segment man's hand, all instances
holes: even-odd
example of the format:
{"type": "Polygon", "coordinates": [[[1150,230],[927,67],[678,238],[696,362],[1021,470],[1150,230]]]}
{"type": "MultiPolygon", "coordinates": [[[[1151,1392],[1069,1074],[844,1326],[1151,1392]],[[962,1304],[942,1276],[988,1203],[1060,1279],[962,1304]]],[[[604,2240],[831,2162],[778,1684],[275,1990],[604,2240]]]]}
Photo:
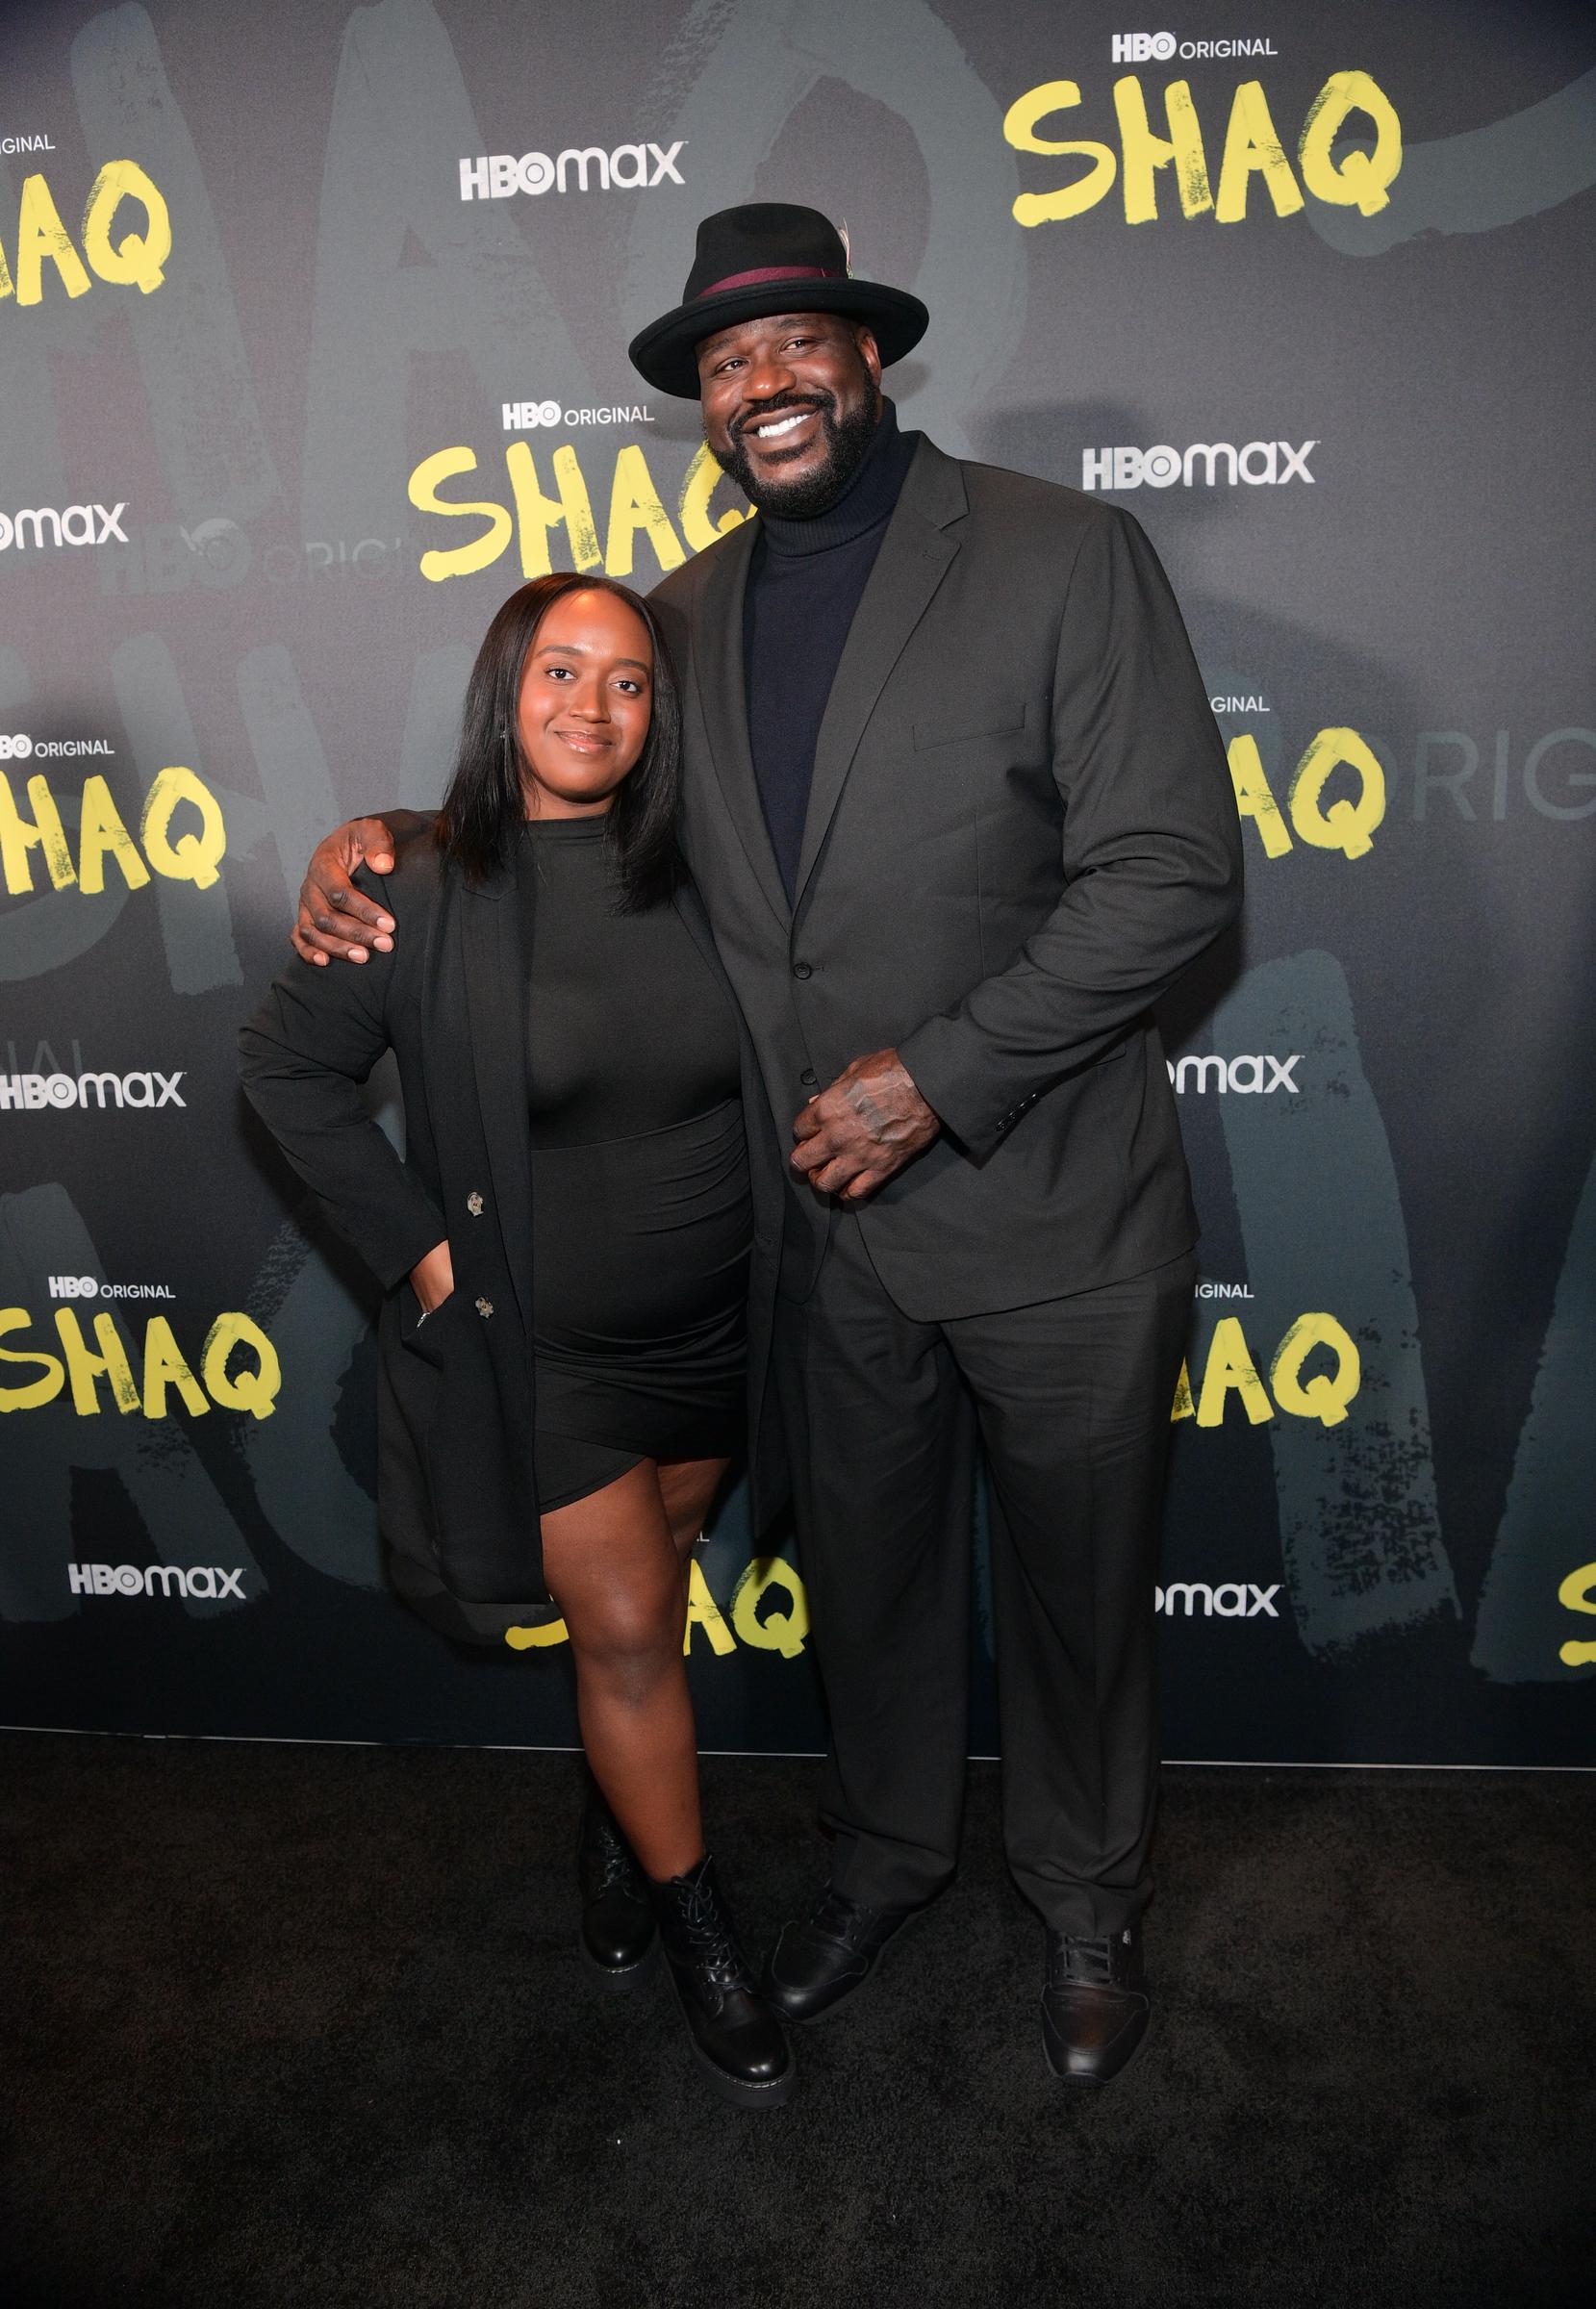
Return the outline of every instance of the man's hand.
{"type": "Polygon", "coordinates": [[[333,957],[365,964],[369,947],[385,953],[392,951],[394,921],[352,885],[350,875],[363,861],[378,874],[391,872],[394,862],[393,834],[383,819],[367,817],[345,823],[319,843],[313,855],[300,890],[298,912],[290,936],[302,959],[322,967],[333,957]]]}
{"type": "Polygon", "coordinates": [[[454,1290],[454,1283],[450,1249],[446,1237],[425,1255],[410,1272],[410,1283],[424,1316],[433,1313],[454,1290]]]}
{"type": "Polygon", "coordinates": [[[875,1191],[937,1136],[942,1125],[892,1048],[855,1059],[796,1117],[793,1129],[798,1144],[790,1159],[795,1170],[819,1190],[854,1204],[875,1191]]]}

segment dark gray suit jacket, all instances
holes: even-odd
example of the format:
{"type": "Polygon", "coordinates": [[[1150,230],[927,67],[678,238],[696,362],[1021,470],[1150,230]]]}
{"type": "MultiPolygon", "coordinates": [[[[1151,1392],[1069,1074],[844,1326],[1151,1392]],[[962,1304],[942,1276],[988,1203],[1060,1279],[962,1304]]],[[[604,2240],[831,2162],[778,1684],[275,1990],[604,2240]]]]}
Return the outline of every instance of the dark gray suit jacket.
{"type": "MultiPolygon", "coordinates": [[[[682,673],[686,741],[685,849],[754,1045],[782,1144],[798,1108],[855,1056],[894,1044],[946,1129],[859,1212],[873,1261],[905,1313],[931,1322],[1062,1296],[1135,1275],[1189,1250],[1197,1233],[1173,1096],[1149,1006],[1237,913],[1243,881],[1239,825],[1225,755],[1178,611],[1155,555],[1133,519],[1094,497],[997,469],[957,462],[921,442],[844,649],[820,736],[795,905],[788,905],[761,812],[749,751],[742,657],[743,603],[754,530],[747,523],[669,576],[653,595],[682,673]]],[[[812,1287],[833,1213],[825,1199],[791,1186],[781,1287],[798,1297],[812,1287]]]]}
{"type": "MultiPolygon", "coordinates": [[[[502,873],[472,888],[439,854],[426,825],[398,842],[393,875],[360,878],[398,925],[394,950],[357,968],[289,962],[241,1036],[243,1088],[291,1163],[386,1290],[378,1326],[378,1484],[380,1516],[399,1589],[455,1634],[493,1634],[491,1612],[468,1627],[428,1605],[434,1587],[468,1605],[506,1605],[502,1624],[545,1612],[533,1461],[532,1179],[527,1104],[526,968],[517,876],[502,873]],[[402,1159],[367,1113],[356,1088],[387,1048],[397,1057],[405,1108],[406,1154],[402,1159]],[[446,1236],[456,1287],[424,1325],[407,1275],[423,1255],[446,1236]]],[[[781,1184],[751,1046],[745,1032],[740,1042],[755,1221],[749,1308],[750,1475],[756,1517],[777,1506],[786,1474],[773,1420],[762,1415],[782,1220],[781,1184]]],[[[684,885],[672,901],[719,977],[722,970],[697,895],[684,885]]]]}

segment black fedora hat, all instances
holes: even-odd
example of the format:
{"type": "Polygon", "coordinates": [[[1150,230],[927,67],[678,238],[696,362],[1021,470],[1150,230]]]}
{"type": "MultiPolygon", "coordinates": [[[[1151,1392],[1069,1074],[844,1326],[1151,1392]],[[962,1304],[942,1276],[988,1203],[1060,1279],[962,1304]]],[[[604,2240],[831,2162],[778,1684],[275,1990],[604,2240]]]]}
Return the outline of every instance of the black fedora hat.
{"type": "Polygon", "coordinates": [[[758,202],[716,213],[699,223],[694,261],[680,305],[641,332],[629,345],[629,358],[648,384],[672,396],[696,400],[700,396],[695,348],[705,338],[741,321],[788,311],[835,313],[867,324],[874,335],[884,367],[901,358],[920,341],[929,323],[925,306],[908,292],[849,276],[848,249],[836,228],[819,211],[797,205],[758,202]]]}

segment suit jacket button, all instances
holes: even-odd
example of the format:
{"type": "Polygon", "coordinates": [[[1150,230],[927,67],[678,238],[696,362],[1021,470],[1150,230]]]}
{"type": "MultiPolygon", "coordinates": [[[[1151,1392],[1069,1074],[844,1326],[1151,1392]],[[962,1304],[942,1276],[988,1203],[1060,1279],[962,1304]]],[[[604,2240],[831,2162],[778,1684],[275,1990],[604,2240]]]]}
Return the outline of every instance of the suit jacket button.
{"type": "Polygon", "coordinates": [[[480,1193],[474,1190],[467,1197],[467,1207],[469,1212],[473,1218],[482,1214],[484,1207],[484,1199],[480,1193]]]}
{"type": "Polygon", "coordinates": [[[806,1087],[814,1087],[818,1081],[818,1076],[813,1068],[805,1068],[800,1075],[800,1083],[806,1087]]]}
{"type": "Polygon", "coordinates": [[[476,1311],[484,1318],[491,1317],[494,1312],[493,1303],[484,1297],[478,1297],[475,1301],[476,1311]]]}
{"type": "Polygon", "coordinates": [[[805,961],[797,961],[792,966],[792,974],[796,979],[806,980],[812,977],[812,966],[805,961]]]}

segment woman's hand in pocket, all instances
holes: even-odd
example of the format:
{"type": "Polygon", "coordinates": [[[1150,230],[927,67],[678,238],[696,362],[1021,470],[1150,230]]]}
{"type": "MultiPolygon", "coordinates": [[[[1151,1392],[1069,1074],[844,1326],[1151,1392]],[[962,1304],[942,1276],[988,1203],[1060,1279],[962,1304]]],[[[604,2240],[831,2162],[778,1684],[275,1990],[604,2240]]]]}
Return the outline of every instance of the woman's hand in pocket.
{"type": "Polygon", "coordinates": [[[454,1281],[449,1245],[446,1238],[435,1246],[410,1270],[410,1282],[424,1317],[434,1312],[454,1290],[454,1281]]]}

